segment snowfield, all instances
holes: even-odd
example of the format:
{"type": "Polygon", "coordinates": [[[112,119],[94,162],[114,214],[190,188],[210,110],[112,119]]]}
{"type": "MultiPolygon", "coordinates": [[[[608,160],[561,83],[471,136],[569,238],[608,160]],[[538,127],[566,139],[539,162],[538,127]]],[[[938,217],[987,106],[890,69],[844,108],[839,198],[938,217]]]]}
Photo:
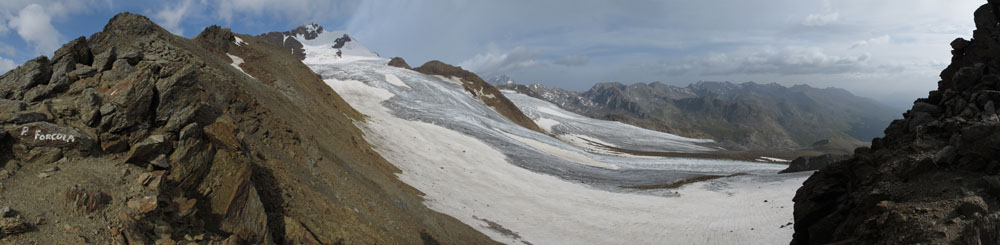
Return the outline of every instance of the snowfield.
{"type": "Polygon", "coordinates": [[[409,70],[387,66],[388,60],[369,55],[335,57],[336,50],[327,46],[308,44],[304,62],[353,107],[368,117],[357,123],[376,151],[401,170],[400,179],[426,194],[426,205],[435,210],[453,216],[498,241],[510,244],[765,244],[786,243],[791,239],[792,197],[809,173],[777,175],[787,165],[721,160],[642,157],[602,153],[589,142],[631,149],[688,152],[712,151],[712,141],[685,138],[582,117],[549,105],[521,103],[529,100],[516,94],[506,94],[544,129],[564,139],[560,139],[523,128],[509,121],[473,97],[451,78],[429,76],[409,70]],[[636,188],[631,187],[664,185],[685,179],[703,176],[724,176],[738,173],[745,175],[699,182],[676,189],[636,188]]]}

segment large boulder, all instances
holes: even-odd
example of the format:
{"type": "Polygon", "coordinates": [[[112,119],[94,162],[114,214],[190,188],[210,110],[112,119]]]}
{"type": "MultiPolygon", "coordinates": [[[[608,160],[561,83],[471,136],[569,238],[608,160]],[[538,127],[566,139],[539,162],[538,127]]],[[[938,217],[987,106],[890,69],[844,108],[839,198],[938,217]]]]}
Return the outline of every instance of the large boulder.
{"type": "Polygon", "coordinates": [[[102,72],[106,70],[110,70],[115,60],[117,60],[117,50],[113,47],[99,54],[94,57],[94,61],[92,65],[98,72],[102,72]]]}
{"type": "Polygon", "coordinates": [[[26,62],[22,65],[0,76],[0,98],[9,99],[21,99],[24,93],[30,89],[40,85],[46,84],[50,80],[51,74],[51,65],[49,60],[46,56],[41,56],[26,62]]]}
{"type": "MultiPolygon", "coordinates": [[[[162,157],[169,153],[172,149],[172,142],[164,134],[156,134],[148,137],[134,145],[128,153],[125,162],[136,164],[143,166],[151,162],[158,157],[162,157]]],[[[158,167],[169,167],[169,165],[165,166],[159,164],[158,167]]]]}
{"type": "Polygon", "coordinates": [[[129,64],[120,64],[116,63],[109,76],[102,76],[106,83],[113,84],[109,90],[104,93],[104,103],[101,109],[101,129],[106,132],[116,133],[128,128],[139,124],[148,123],[148,119],[152,118],[150,114],[153,104],[155,93],[155,87],[153,83],[153,79],[148,73],[135,71],[129,64]],[[124,79],[116,81],[107,79],[112,79],[124,76],[124,79]]]}
{"type": "Polygon", "coordinates": [[[260,243],[272,241],[270,232],[267,226],[267,216],[256,188],[251,181],[252,170],[246,159],[228,151],[221,150],[216,153],[209,171],[203,180],[200,188],[207,196],[211,205],[208,211],[211,215],[222,218],[217,225],[221,230],[232,234],[242,241],[249,243],[260,243]]]}
{"type": "Polygon", "coordinates": [[[58,125],[47,122],[34,122],[32,123],[9,125],[3,129],[12,137],[16,148],[20,148],[26,152],[35,148],[50,149],[73,155],[81,155],[86,156],[94,153],[96,145],[92,137],[80,130],[72,127],[58,125]]]}

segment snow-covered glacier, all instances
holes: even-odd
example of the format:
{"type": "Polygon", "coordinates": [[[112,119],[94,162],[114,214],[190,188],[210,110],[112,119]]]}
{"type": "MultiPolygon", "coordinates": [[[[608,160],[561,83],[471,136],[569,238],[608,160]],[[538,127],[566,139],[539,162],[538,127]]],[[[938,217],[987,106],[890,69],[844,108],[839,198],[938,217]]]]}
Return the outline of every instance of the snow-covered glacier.
{"type": "MultiPolygon", "coordinates": [[[[792,197],[807,174],[776,175],[786,165],[722,160],[642,157],[619,154],[603,154],[567,138],[560,138],[526,129],[511,122],[466,92],[455,78],[425,75],[411,70],[387,66],[388,60],[371,55],[336,55],[337,50],[326,44],[309,41],[304,62],[352,106],[367,117],[357,123],[377,152],[401,170],[400,179],[424,193],[428,207],[458,219],[499,241],[512,244],[562,244],[757,243],[786,243],[791,237],[792,197]],[[694,183],[677,189],[635,188],[630,187],[663,185],[699,176],[725,176],[735,174],[743,175],[694,183]]],[[[585,118],[518,94],[506,93],[527,114],[553,135],[563,135],[623,148],[649,151],[700,152],[716,150],[710,140],[692,139],[641,129],[622,124],[585,118]]]]}

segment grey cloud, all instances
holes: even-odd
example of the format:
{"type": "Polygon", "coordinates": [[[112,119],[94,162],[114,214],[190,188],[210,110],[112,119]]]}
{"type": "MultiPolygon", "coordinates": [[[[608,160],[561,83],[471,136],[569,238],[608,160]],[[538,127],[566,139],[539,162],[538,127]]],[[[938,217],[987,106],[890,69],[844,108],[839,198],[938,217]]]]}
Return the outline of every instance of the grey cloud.
{"type": "Polygon", "coordinates": [[[647,65],[647,68],[659,70],[666,75],[680,75],[689,74],[711,76],[725,75],[756,74],[793,75],[814,74],[818,75],[855,72],[864,72],[868,63],[871,54],[863,54],[851,56],[840,56],[828,54],[817,48],[810,48],[788,47],[779,49],[770,47],[757,47],[726,53],[713,53],[702,56],[692,56],[676,60],[662,61],[647,65]]]}
{"type": "Polygon", "coordinates": [[[360,0],[339,0],[335,1],[323,0],[294,0],[272,1],[246,0],[219,0],[215,1],[211,1],[215,9],[215,15],[220,19],[228,23],[231,23],[239,18],[239,21],[250,21],[259,19],[263,17],[277,18],[284,21],[291,21],[297,24],[304,24],[308,22],[315,22],[332,19],[338,16],[348,15],[357,8],[360,0]]]}
{"type": "Polygon", "coordinates": [[[569,55],[571,56],[566,56],[559,59],[553,62],[555,64],[567,66],[581,66],[586,64],[591,60],[587,57],[585,56],[573,55],[569,55]]]}
{"type": "Polygon", "coordinates": [[[892,39],[890,35],[884,35],[877,37],[866,40],[859,41],[854,43],[850,48],[851,49],[855,49],[864,47],[874,45],[886,44],[893,40],[892,39]]]}
{"type": "Polygon", "coordinates": [[[820,13],[812,14],[808,15],[806,19],[803,21],[803,25],[810,26],[821,26],[830,24],[836,22],[839,18],[839,13],[835,12],[828,13],[820,13]]]}

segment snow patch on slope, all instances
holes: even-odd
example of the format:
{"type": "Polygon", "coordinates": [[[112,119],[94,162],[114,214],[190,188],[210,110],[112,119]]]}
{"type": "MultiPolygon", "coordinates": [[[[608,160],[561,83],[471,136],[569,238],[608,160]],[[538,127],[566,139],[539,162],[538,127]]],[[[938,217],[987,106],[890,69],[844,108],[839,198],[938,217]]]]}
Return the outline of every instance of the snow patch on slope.
{"type": "Polygon", "coordinates": [[[534,120],[537,125],[541,128],[547,132],[551,133],[553,131],[553,127],[559,124],[559,122],[551,119],[545,118],[540,118],[536,120],[534,120]]]}
{"type": "Polygon", "coordinates": [[[225,54],[234,62],[230,64],[232,66],[244,74],[245,74],[250,77],[254,77],[246,72],[239,66],[244,63],[243,59],[237,56],[227,53],[225,54]]]}
{"type": "Polygon", "coordinates": [[[244,45],[245,43],[240,37],[236,36],[234,36],[234,44],[238,45],[239,46],[244,45]]]}
{"type": "Polygon", "coordinates": [[[385,78],[387,82],[396,86],[409,88],[412,88],[407,85],[401,80],[396,76],[392,74],[386,73],[385,76],[385,78]]]}

